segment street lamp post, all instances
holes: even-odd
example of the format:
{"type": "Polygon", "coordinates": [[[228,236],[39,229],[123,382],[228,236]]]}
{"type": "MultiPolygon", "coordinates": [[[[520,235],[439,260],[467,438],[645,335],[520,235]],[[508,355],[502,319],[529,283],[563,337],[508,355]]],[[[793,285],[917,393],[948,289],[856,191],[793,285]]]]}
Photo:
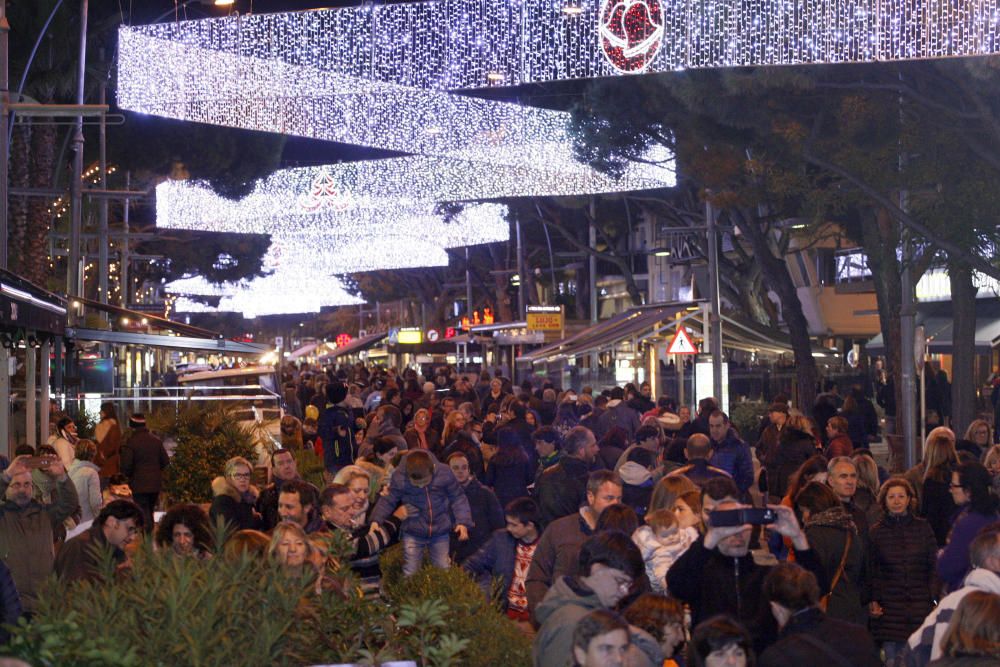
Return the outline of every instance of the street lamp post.
{"type": "MultiPolygon", "coordinates": [[[[80,247],[82,228],[82,185],[84,138],[83,131],[83,114],[77,116],[73,140],[74,157],[73,162],[71,188],[71,212],[67,284],[67,293],[70,298],[82,295],[82,286],[80,260],[80,247]]],[[[81,0],[80,11],[80,37],[77,76],[77,89],[76,104],[83,107],[85,94],[86,54],[87,42],[88,0],[81,0]]]]}

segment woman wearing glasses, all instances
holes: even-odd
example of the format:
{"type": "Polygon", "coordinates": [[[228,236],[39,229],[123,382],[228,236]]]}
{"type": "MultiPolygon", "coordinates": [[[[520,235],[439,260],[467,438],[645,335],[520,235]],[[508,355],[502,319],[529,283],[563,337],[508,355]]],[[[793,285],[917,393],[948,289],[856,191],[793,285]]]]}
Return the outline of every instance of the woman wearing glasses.
{"type": "Polygon", "coordinates": [[[231,531],[250,529],[261,529],[261,516],[253,507],[260,492],[251,484],[252,466],[248,460],[242,457],[233,457],[226,462],[224,469],[224,476],[215,478],[212,482],[213,500],[209,515],[213,525],[222,517],[231,531]]]}
{"type": "Polygon", "coordinates": [[[977,462],[963,462],[951,474],[950,492],[953,500],[959,511],[949,535],[947,544],[938,556],[937,567],[938,576],[946,584],[949,591],[958,590],[970,568],[970,559],[969,548],[972,541],[982,528],[997,521],[1000,502],[991,491],[991,477],[986,467],[977,462]]]}

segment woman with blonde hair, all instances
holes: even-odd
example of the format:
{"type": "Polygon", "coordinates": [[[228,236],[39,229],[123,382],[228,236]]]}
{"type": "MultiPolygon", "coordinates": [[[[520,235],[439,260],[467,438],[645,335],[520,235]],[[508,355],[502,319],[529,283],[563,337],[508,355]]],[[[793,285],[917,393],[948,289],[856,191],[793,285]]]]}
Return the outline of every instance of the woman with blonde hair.
{"type": "Polygon", "coordinates": [[[310,541],[303,528],[296,523],[289,521],[283,521],[278,524],[273,531],[267,551],[267,557],[280,567],[284,573],[293,576],[300,576],[307,573],[317,572],[322,561],[323,557],[319,550],[310,541]]]}
{"type": "Polygon", "coordinates": [[[440,446],[442,450],[447,449],[452,443],[457,436],[459,432],[465,428],[467,421],[466,417],[462,412],[455,410],[447,416],[442,432],[440,446]]]}
{"type": "Polygon", "coordinates": [[[404,435],[408,448],[412,450],[419,449],[432,451],[436,451],[439,445],[438,433],[431,426],[430,412],[425,408],[420,408],[414,413],[413,418],[405,431],[404,435]]]}
{"type": "Polygon", "coordinates": [[[221,517],[231,530],[259,529],[262,525],[262,517],[254,508],[259,492],[251,483],[253,467],[248,460],[242,457],[233,457],[226,462],[223,476],[217,477],[212,481],[213,500],[209,515],[213,524],[221,517]]]}
{"type": "Polygon", "coordinates": [[[956,442],[956,450],[969,452],[975,457],[977,461],[982,459],[983,454],[990,446],[992,442],[992,431],[988,422],[982,419],[976,419],[970,423],[962,439],[956,442]]]}
{"type": "Polygon", "coordinates": [[[920,495],[920,514],[928,520],[934,530],[939,547],[945,546],[951,526],[951,522],[958,509],[950,493],[951,476],[958,463],[955,445],[955,436],[951,429],[944,427],[936,427],[927,436],[923,460],[923,471],[920,495]]]}
{"type": "Polygon", "coordinates": [[[356,527],[364,525],[366,517],[371,507],[370,491],[371,487],[371,476],[369,472],[357,464],[343,467],[333,479],[333,483],[342,484],[350,490],[353,503],[352,510],[352,524],[356,527]]]}
{"type": "Polygon", "coordinates": [[[992,487],[995,493],[1000,497],[1000,445],[994,445],[983,455],[983,464],[990,473],[992,480],[992,487]]]}
{"type": "Polygon", "coordinates": [[[662,509],[672,510],[677,499],[685,493],[699,490],[697,485],[683,475],[663,477],[656,485],[651,495],[649,507],[647,513],[662,509]]]}

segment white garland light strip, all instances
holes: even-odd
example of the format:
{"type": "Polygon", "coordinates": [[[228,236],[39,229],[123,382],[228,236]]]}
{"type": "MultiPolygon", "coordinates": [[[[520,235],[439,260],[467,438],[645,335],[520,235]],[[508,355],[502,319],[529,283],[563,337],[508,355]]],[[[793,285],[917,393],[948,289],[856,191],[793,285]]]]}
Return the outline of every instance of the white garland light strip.
{"type": "Polygon", "coordinates": [[[278,61],[371,80],[430,89],[451,90],[614,75],[622,72],[665,71],[689,68],[859,62],[983,55],[1000,52],[1000,26],[997,0],[950,2],[938,0],[724,0],[440,0],[420,3],[392,4],[293,13],[263,14],[161,24],[134,29],[150,36],[247,57],[278,61]]]}
{"type": "Polygon", "coordinates": [[[617,180],[577,162],[566,130],[569,114],[337,74],[311,66],[237,55],[124,30],[120,36],[118,104],[131,110],[180,119],[262,131],[276,132],[440,158],[399,163],[395,171],[407,170],[421,180],[426,196],[434,200],[479,199],[503,196],[566,195],[653,189],[675,184],[670,154],[662,149],[648,156],[648,162],[636,162],[617,180]],[[427,179],[436,181],[427,192],[427,179]]]}

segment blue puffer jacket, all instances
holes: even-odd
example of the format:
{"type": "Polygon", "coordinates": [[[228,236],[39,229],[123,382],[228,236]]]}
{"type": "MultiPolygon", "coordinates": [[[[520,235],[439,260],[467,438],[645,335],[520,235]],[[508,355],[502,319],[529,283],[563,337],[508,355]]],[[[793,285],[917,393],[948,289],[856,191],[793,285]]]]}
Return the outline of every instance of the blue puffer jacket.
{"type": "Polygon", "coordinates": [[[432,455],[434,471],[430,484],[420,489],[411,483],[407,474],[407,462],[411,454],[406,454],[392,475],[388,494],[379,498],[369,522],[383,523],[401,503],[418,510],[416,516],[408,516],[401,525],[401,534],[416,537],[428,538],[448,535],[456,525],[463,525],[470,529],[474,524],[468,499],[449,467],[436,461],[432,455]],[[456,519],[453,524],[451,517],[452,513],[456,519]]]}
{"type": "Polygon", "coordinates": [[[746,493],[753,483],[754,475],[752,456],[749,446],[738,438],[734,430],[730,429],[723,441],[719,443],[713,442],[713,453],[710,461],[712,465],[725,471],[732,476],[741,493],[746,493]]]}

